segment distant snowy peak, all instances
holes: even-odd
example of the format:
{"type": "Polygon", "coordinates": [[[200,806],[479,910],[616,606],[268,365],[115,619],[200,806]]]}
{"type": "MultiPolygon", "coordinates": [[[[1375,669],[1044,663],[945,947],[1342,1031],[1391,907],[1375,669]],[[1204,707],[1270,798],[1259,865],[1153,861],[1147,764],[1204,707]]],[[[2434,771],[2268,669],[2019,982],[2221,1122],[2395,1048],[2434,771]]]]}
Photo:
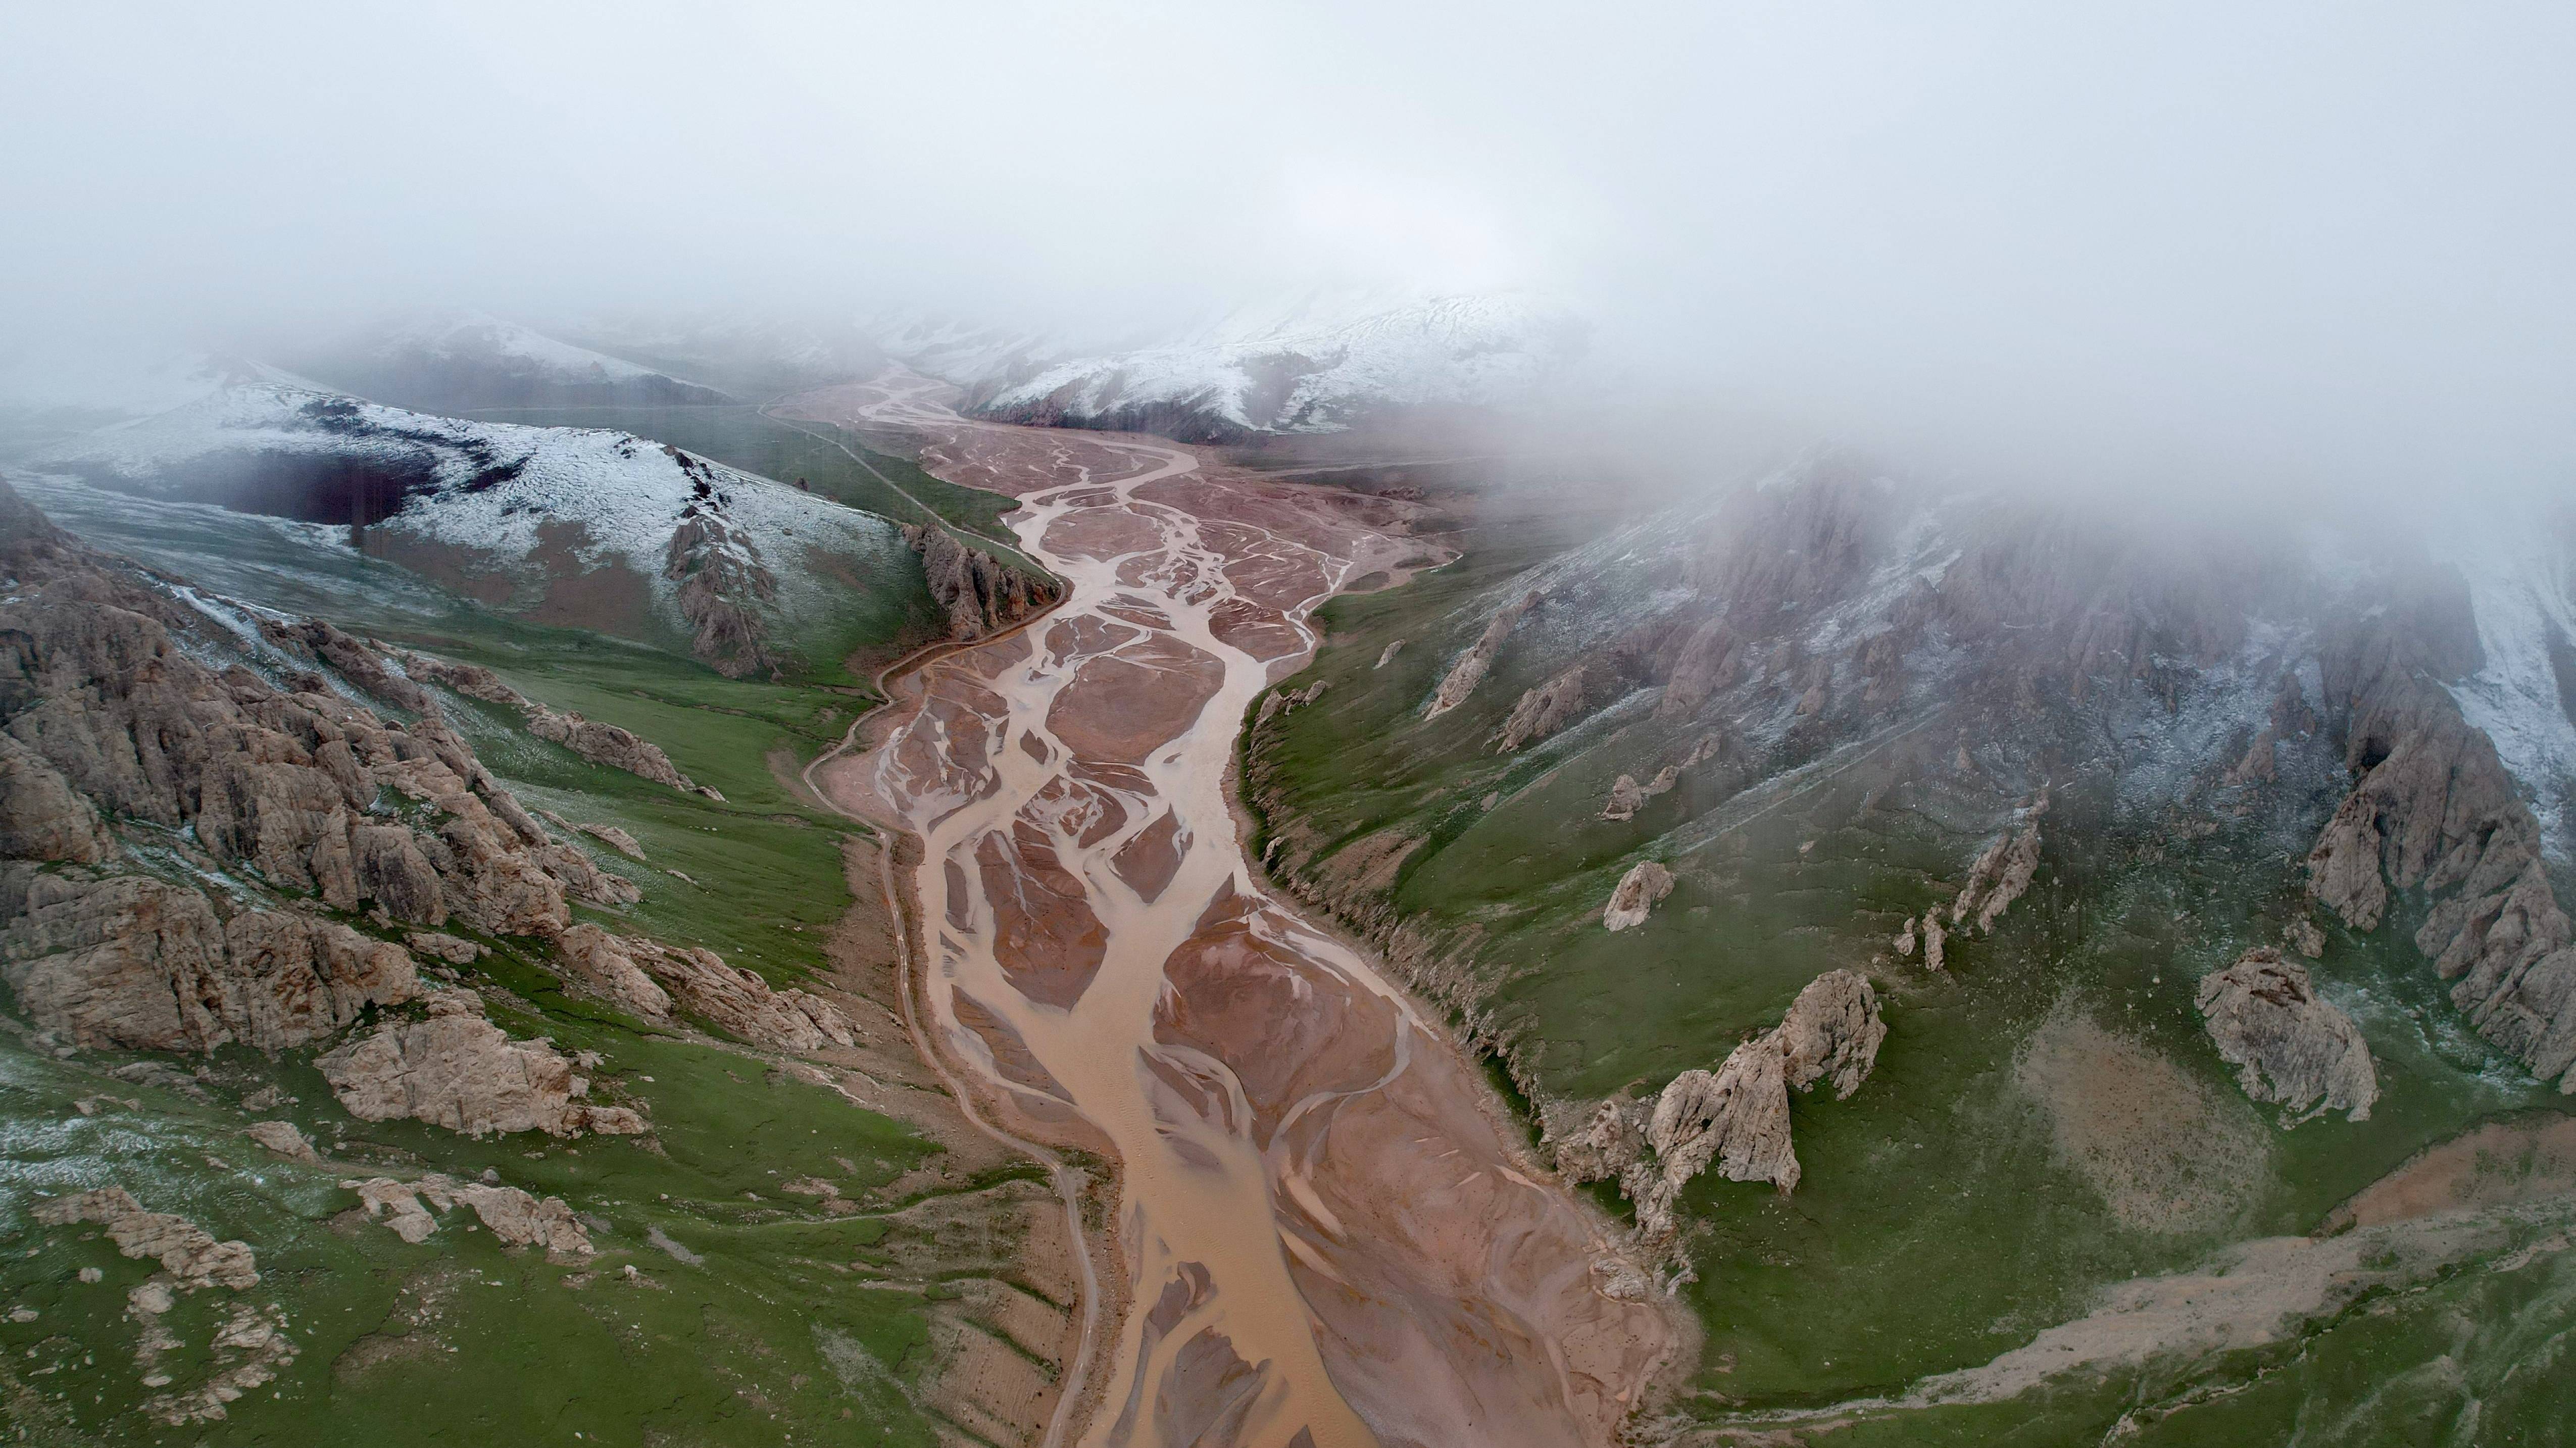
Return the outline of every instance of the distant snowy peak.
{"type": "Polygon", "coordinates": [[[1373,419],[1425,409],[1497,409],[1526,404],[1560,381],[1582,360],[1590,326],[1570,304],[1534,293],[1428,296],[1321,292],[1289,297],[1236,311],[1186,335],[1139,346],[1080,352],[1049,335],[918,321],[879,330],[880,346],[913,369],[966,387],[971,404],[988,416],[1036,424],[1155,430],[1192,440],[1227,441],[1260,434],[1339,432],[1373,419]]]}
{"type": "Polygon", "coordinates": [[[779,662],[775,637],[829,613],[848,588],[835,558],[909,559],[897,529],[885,520],[624,432],[490,423],[415,413],[309,387],[277,382],[242,383],[168,413],[92,433],[36,455],[29,466],[117,492],[365,530],[368,550],[512,612],[637,636],[678,631],[709,662],[730,673],[770,668],[779,662]],[[612,587],[603,578],[639,575],[612,587]]]}
{"type": "Polygon", "coordinates": [[[304,370],[350,392],[408,408],[445,412],[519,408],[709,405],[734,401],[727,393],[628,360],[568,343],[482,312],[439,311],[393,318],[345,337],[302,364],[304,370]]]}
{"type": "Polygon", "coordinates": [[[467,312],[412,318],[378,340],[372,350],[387,356],[410,352],[445,358],[490,358],[555,375],[605,381],[627,381],[657,375],[652,369],[560,341],[485,313],[467,312]]]}
{"type": "Polygon", "coordinates": [[[957,385],[979,400],[1019,384],[1079,350],[1061,335],[1024,329],[980,326],[956,319],[908,312],[891,312],[872,319],[864,328],[878,348],[913,371],[957,385]]]}

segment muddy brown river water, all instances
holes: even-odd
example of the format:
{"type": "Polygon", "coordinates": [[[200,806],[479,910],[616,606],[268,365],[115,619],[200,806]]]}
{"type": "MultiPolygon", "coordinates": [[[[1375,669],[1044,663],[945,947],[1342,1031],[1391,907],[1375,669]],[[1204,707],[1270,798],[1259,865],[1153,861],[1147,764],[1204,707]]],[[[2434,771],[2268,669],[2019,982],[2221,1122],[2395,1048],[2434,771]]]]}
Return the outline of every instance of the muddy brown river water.
{"type": "Polygon", "coordinates": [[[1264,687],[1300,667],[1318,640],[1310,612],[1355,579],[1387,580],[1428,559],[1407,531],[1408,505],[1259,480],[1152,438],[1007,427],[960,418],[942,385],[903,372],[794,399],[782,412],[910,440],[934,475],[1019,497],[1011,522],[1025,550],[1070,585],[1065,602],[1025,631],[936,659],[903,680],[905,714],[877,749],[823,772],[836,796],[864,790],[923,842],[913,888],[923,931],[917,998],[931,1042],[1001,1128],[1028,1141],[1092,1150],[1117,1164],[1113,1254],[1126,1280],[1088,1308],[1096,1327],[1046,1441],[1110,1447],[1604,1444],[1673,1352],[1680,1329],[1614,1254],[1612,1226],[1529,1166],[1473,1064],[1368,958],[1267,892],[1245,858],[1227,781],[1237,728],[1264,687]]]}

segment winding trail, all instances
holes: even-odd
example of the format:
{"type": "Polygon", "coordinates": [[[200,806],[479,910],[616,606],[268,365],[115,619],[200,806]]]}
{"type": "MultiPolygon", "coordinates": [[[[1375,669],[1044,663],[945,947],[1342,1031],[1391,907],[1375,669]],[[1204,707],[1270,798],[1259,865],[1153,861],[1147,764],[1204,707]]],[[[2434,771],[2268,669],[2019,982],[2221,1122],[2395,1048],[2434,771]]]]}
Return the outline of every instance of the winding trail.
{"type": "Polygon", "coordinates": [[[890,684],[910,709],[873,753],[817,761],[807,780],[844,808],[898,819],[924,846],[912,883],[924,932],[916,1042],[941,1070],[972,1077],[985,1128],[1049,1163],[1077,1225],[1082,1177],[1045,1143],[1111,1156],[1119,1167],[1116,1239],[1128,1281],[1104,1362],[1091,1341],[1104,1316],[1097,1291],[1049,1443],[1312,1448],[1378,1444],[1606,1444],[1675,1346],[1675,1326],[1613,1254],[1607,1224],[1526,1169],[1472,1065],[1364,957],[1267,894],[1245,860],[1227,785],[1236,728],[1264,687],[1300,666],[1319,640],[1310,611],[1354,579],[1425,562],[1407,534],[1408,505],[1221,473],[1184,448],[1141,437],[1002,427],[958,417],[941,385],[898,371],[869,384],[808,394],[781,408],[821,422],[909,434],[933,474],[1020,497],[1010,522],[1026,551],[1068,583],[1066,600],[1026,630],[931,658],[890,684]]]}

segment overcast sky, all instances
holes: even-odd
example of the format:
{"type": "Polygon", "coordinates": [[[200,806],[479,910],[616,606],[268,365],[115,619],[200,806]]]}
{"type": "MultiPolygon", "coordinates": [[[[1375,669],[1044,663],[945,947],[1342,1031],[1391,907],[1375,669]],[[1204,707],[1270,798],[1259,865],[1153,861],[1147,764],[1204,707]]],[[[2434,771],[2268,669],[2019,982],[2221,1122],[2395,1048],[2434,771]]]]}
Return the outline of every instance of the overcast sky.
{"type": "Polygon", "coordinates": [[[387,303],[463,303],[536,318],[614,306],[923,304],[1004,320],[1141,326],[1304,285],[1551,288],[1599,317],[1601,357],[1653,389],[1787,409],[1835,428],[2103,472],[2569,480],[2576,455],[2576,8],[2561,4],[1441,4],[504,5],[13,5],[0,42],[0,325],[23,340],[133,324],[300,325],[387,303]]]}

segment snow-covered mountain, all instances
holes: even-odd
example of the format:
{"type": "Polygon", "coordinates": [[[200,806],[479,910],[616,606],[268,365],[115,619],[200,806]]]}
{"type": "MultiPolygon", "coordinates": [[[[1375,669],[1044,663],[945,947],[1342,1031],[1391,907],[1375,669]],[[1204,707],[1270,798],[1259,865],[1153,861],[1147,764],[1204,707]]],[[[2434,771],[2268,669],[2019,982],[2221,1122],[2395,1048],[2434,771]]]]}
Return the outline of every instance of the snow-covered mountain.
{"type": "Polygon", "coordinates": [[[736,400],[716,388],[679,379],[647,366],[578,346],[479,311],[437,311],[400,317],[371,326],[296,361],[299,369],[352,393],[407,408],[444,412],[490,409],[724,404],[736,400]]]}
{"type": "Polygon", "coordinates": [[[970,402],[982,402],[1088,350],[1064,334],[1041,329],[981,324],[951,316],[897,310],[876,316],[863,325],[876,346],[887,356],[924,375],[952,383],[966,391],[970,402]]]}
{"type": "Polygon", "coordinates": [[[1264,434],[1337,432],[1391,416],[1427,410],[1510,408],[1525,403],[1565,376],[1582,358],[1589,326],[1570,305],[1534,292],[1479,295],[1311,293],[1238,310],[1190,334],[1142,345],[1082,352],[1047,334],[914,321],[881,327],[878,345],[910,367],[966,388],[970,405],[989,417],[1035,424],[1155,430],[1188,440],[1231,441],[1264,434]]]}
{"type": "Polygon", "coordinates": [[[775,670],[792,659],[796,637],[843,613],[857,584],[916,587],[917,570],[898,528],[885,520],[624,432],[499,424],[423,415],[286,380],[243,381],[175,410],[66,441],[29,459],[29,468],[142,498],[347,526],[358,545],[467,595],[529,617],[639,637],[685,637],[699,657],[731,675],[775,670]]]}

